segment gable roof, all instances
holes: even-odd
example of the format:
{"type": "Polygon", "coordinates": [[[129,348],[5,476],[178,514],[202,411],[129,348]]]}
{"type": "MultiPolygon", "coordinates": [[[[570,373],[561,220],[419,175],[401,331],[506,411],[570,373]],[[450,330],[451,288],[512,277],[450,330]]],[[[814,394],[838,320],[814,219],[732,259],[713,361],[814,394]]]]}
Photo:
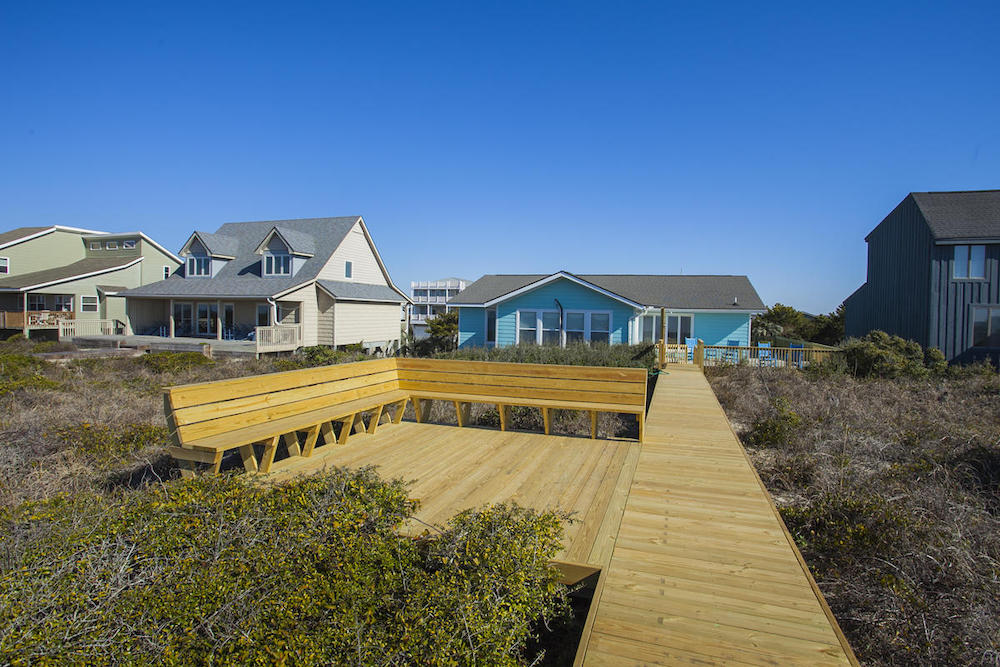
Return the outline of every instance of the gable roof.
{"type": "MultiPolygon", "coordinates": [[[[234,259],[226,262],[213,277],[208,278],[173,275],[167,279],[123,292],[126,297],[149,297],[172,298],[199,297],[267,298],[314,281],[323,267],[353,227],[364,220],[358,216],[225,223],[212,235],[213,241],[222,236],[235,242],[234,259]],[[299,236],[308,236],[314,244],[315,254],[307,259],[293,277],[263,277],[260,272],[260,256],[255,252],[262,240],[276,227],[299,236]]],[[[373,251],[378,260],[377,250],[373,251]]]]}
{"type": "Polygon", "coordinates": [[[239,240],[230,236],[214,233],[195,231],[184,245],[180,254],[186,254],[189,250],[192,243],[197,239],[206,250],[210,256],[229,258],[235,258],[239,250],[239,240]]]}
{"type": "Polygon", "coordinates": [[[76,228],[60,225],[21,227],[6,232],[0,233],[0,249],[39,236],[43,236],[56,231],[63,231],[91,235],[104,235],[106,232],[76,228]]]}
{"type": "Polygon", "coordinates": [[[88,276],[97,275],[125,268],[142,261],[142,257],[128,256],[88,258],[63,266],[30,273],[18,274],[0,279],[0,291],[22,291],[47,285],[62,283],[88,276]]]}
{"type": "Polygon", "coordinates": [[[302,233],[287,227],[275,226],[260,243],[255,250],[255,254],[262,254],[267,245],[275,235],[279,236],[288,249],[290,253],[309,257],[315,255],[315,244],[312,236],[307,234],[302,233]]]}
{"type": "MultiPolygon", "coordinates": [[[[731,310],[735,312],[765,310],[764,304],[746,276],[714,275],[571,274],[567,274],[629,301],[648,307],[697,310],[731,310]]],[[[560,277],[561,272],[556,274],[505,274],[483,276],[449,301],[450,305],[481,305],[508,298],[515,292],[554,277],[560,277]]]]}
{"type": "Polygon", "coordinates": [[[935,240],[988,239],[1000,238],[1000,189],[979,191],[928,192],[917,192],[909,193],[925,218],[935,240]]]}

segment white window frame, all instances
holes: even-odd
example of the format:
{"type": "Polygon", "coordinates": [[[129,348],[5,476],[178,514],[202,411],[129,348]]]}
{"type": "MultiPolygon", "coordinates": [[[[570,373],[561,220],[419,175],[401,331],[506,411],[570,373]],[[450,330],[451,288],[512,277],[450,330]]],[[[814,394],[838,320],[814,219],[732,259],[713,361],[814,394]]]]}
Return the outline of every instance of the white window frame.
{"type": "Polygon", "coordinates": [[[270,326],[271,318],[271,307],[267,304],[263,304],[257,303],[255,311],[255,318],[256,326],[270,326]],[[266,324],[260,324],[260,317],[262,312],[266,312],[266,324]]]}
{"type": "Polygon", "coordinates": [[[345,261],[345,275],[344,277],[349,279],[353,278],[353,261],[345,261]]]}
{"type": "Polygon", "coordinates": [[[105,243],[105,248],[108,250],[117,250],[119,246],[118,247],[118,242],[115,240],[110,240],[105,243]]]}
{"type": "MultiPolygon", "coordinates": [[[[613,344],[612,338],[614,329],[614,315],[612,310],[595,310],[563,309],[563,323],[559,330],[560,338],[560,347],[566,347],[565,316],[571,313],[577,314],[584,313],[584,339],[587,344],[591,343],[592,325],[592,314],[608,315],[608,333],[609,344],[613,344]]],[[[541,345],[543,336],[543,313],[560,313],[558,309],[540,309],[525,308],[516,310],[515,326],[515,344],[519,345],[521,341],[521,312],[536,312],[535,333],[535,345],[541,345]]]]}
{"type": "Polygon", "coordinates": [[[38,293],[29,293],[27,299],[27,304],[26,306],[27,310],[36,312],[43,311],[47,311],[46,295],[38,293]],[[37,307],[39,298],[41,301],[41,308],[37,307]]]}
{"type": "Polygon", "coordinates": [[[0,257],[0,274],[5,275],[10,275],[10,261],[9,257],[0,257]]]}
{"type": "Polygon", "coordinates": [[[52,310],[56,312],[73,312],[74,300],[73,295],[68,295],[58,294],[54,296],[54,305],[52,310]]]}
{"type": "Polygon", "coordinates": [[[169,278],[171,276],[172,272],[172,267],[168,265],[164,265],[163,268],[163,279],[165,280],[169,278]]]}
{"type": "Polygon", "coordinates": [[[136,241],[133,239],[130,239],[122,241],[122,249],[136,249],[136,241]]]}
{"type": "Polygon", "coordinates": [[[292,255],[285,253],[279,253],[269,252],[264,255],[262,259],[263,265],[263,275],[270,277],[287,277],[292,275],[292,255]],[[287,268],[287,271],[277,271],[278,268],[287,268]]]}
{"type": "Polygon", "coordinates": [[[484,343],[487,347],[496,346],[497,339],[498,319],[498,313],[496,307],[484,308],[484,343]],[[492,310],[494,314],[494,324],[493,341],[489,340],[489,314],[492,310]]]}
{"type": "Polygon", "coordinates": [[[98,312],[99,308],[99,297],[92,295],[81,295],[80,300],[80,312],[98,312]]]}
{"type": "Polygon", "coordinates": [[[986,276],[986,246],[982,244],[957,244],[953,246],[952,255],[952,262],[953,266],[952,275],[952,280],[985,280],[986,276]],[[982,269],[982,275],[972,275],[973,257],[973,253],[976,249],[983,254],[982,269]],[[964,271],[965,275],[959,275],[959,269],[960,263],[955,255],[960,247],[965,249],[964,271]]]}
{"type": "Polygon", "coordinates": [[[101,248],[101,242],[99,241],[91,241],[89,245],[90,250],[100,250],[101,248]]]}
{"type": "Polygon", "coordinates": [[[196,277],[200,278],[207,277],[211,277],[212,269],[212,262],[211,257],[205,256],[189,256],[187,259],[186,277],[196,277]],[[202,263],[207,268],[207,272],[198,272],[198,268],[202,263]]]}

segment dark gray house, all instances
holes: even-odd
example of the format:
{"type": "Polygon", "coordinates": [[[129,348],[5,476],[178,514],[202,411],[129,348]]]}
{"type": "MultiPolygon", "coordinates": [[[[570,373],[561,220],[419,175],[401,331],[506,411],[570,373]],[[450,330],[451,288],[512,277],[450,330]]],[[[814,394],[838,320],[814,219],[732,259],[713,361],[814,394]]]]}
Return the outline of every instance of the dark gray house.
{"type": "Polygon", "coordinates": [[[868,245],[867,281],[845,301],[845,332],[847,336],[861,336],[876,329],[940,349],[950,361],[969,362],[990,357],[996,363],[1000,357],[1000,190],[983,191],[931,192],[911,192],[865,239],[868,245]]]}

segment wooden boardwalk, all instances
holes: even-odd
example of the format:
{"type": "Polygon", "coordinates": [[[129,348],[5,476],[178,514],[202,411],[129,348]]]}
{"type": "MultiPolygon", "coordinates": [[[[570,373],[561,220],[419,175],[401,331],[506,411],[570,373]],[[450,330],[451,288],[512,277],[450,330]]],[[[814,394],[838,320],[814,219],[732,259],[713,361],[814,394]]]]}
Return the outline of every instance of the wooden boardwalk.
{"type": "Polygon", "coordinates": [[[671,366],[658,379],[647,417],[646,432],[609,564],[602,572],[577,656],[576,665],[693,664],[813,665],[858,664],[792,541],[704,376],[697,367],[671,366]]]}

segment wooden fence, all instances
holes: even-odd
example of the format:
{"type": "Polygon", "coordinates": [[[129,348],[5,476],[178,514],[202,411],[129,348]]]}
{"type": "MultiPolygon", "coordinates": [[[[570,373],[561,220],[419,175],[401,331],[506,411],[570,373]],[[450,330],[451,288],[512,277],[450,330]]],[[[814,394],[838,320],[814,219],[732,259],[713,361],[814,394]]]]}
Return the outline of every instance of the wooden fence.
{"type": "Polygon", "coordinates": [[[256,349],[257,353],[285,351],[293,351],[302,345],[302,325],[297,324],[293,325],[256,326],[255,335],[256,349]]]}
{"type": "Polygon", "coordinates": [[[80,320],[66,319],[59,321],[59,339],[70,338],[78,336],[103,336],[124,335],[128,332],[125,324],[118,319],[104,320],[80,320]]]}
{"type": "Polygon", "coordinates": [[[669,363],[690,363],[702,366],[736,365],[740,364],[764,367],[784,367],[801,369],[813,364],[825,361],[833,355],[839,354],[840,350],[829,348],[804,348],[781,347],[704,345],[703,341],[699,340],[697,346],[690,348],[685,345],[669,344],[665,346],[658,344],[658,353],[661,367],[669,363]]]}

